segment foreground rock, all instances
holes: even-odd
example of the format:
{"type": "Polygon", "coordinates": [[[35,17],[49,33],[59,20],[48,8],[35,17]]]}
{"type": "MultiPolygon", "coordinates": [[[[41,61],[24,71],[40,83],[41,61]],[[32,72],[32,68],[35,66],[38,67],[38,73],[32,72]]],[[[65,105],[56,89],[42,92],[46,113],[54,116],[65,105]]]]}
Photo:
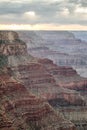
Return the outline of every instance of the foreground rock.
{"type": "Polygon", "coordinates": [[[5,75],[0,75],[0,130],[17,130],[21,129],[25,130],[29,129],[30,130],[37,130],[35,129],[42,130],[54,130],[55,127],[55,130],[75,130],[75,129],[74,125],[70,122],[64,119],[64,118],[59,112],[57,113],[53,110],[51,106],[47,103],[45,99],[37,97],[32,94],[28,91],[27,90],[24,86],[16,81],[8,75],[4,74],[5,75]]]}

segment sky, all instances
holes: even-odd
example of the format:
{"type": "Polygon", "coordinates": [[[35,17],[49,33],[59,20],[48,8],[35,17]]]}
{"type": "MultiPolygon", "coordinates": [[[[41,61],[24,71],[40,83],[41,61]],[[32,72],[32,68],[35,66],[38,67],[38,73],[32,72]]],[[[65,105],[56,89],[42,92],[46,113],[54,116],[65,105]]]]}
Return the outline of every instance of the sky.
{"type": "Polygon", "coordinates": [[[7,29],[14,30],[87,30],[87,0],[0,0],[0,30],[9,30],[7,29]]]}

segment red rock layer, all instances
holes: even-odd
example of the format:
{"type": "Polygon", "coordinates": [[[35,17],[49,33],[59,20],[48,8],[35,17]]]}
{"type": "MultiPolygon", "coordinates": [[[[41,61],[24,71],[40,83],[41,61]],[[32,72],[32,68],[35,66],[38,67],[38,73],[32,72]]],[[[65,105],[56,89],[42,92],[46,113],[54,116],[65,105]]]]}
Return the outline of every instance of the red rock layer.
{"type": "Polygon", "coordinates": [[[63,76],[73,76],[77,75],[77,74],[76,70],[74,70],[70,67],[65,67],[67,66],[62,67],[58,66],[51,61],[52,60],[46,59],[39,59],[39,62],[43,64],[51,74],[55,75],[59,75],[60,77],[63,76]]]}
{"type": "Polygon", "coordinates": [[[70,85],[71,83],[76,81],[76,82],[81,80],[83,83],[83,79],[78,76],[76,72],[76,71],[71,68],[67,67],[60,67],[54,64],[53,63],[52,61],[47,59],[43,59],[31,58],[30,55],[27,55],[27,51],[26,44],[22,41],[19,38],[18,34],[12,31],[5,31],[7,32],[2,31],[1,33],[0,31],[0,37],[2,41],[6,42],[7,43],[2,43],[0,49],[2,50],[1,53],[5,55],[8,55],[8,64],[10,69],[9,70],[10,75],[15,76],[16,79],[22,82],[26,86],[28,90],[37,95],[39,95],[46,98],[47,100],[56,99],[58,99],[57,98],[72,104],[72,105],[75,104],[80,105],[84,104],[84,101],[82,97],[77,92],[70,90],[69,90],[70,88],[71,86],[70,85]],[[73,102],[69,99],[73,98],[73,102]],[[30,60],[30,59],[34,59],[35,60],[30,60]],[[5,46],[4,48],[3,50],[3,46],[5,46]],[[65,88],[69,88],[68,90],[65,88]],[[68,86],[67,84],[68,82],[68,86]],[[81,102],[78,102],[79,101],[81,102]]]}
{"type": "Polygon", "coordinates": [[[71,68],[64,67],[60,67],[54,64],[51,60],[46,59],[40,60],[42,59],[33,58],[37,60],[29,60],[31,59],[27,54],[27,49],[25,43],[21,41],[16,33],[12,32],[0,32],[0,34],[1,42],[5,42],[7,44],[1,44],[0,49],[0,53],[8,56],[8,64],[9,68],[8,71],[11,76],[15,77],[16,81],[11,77],[9,75],[5,76],[7,77],[1,76],[0,91],[0,95],[1,99],[0,103],[1,109],[0,108],[1,118],[1,130],[9,129],[10,130],[12,129],[17,130],[19,129],[24,130],[30,129],[31,130],[62,130],[73,130],[75,129],[74,125],[70,122],[66,120],[58,113],[56,113],[46,101],[49,100],[57,100],[62,102],[60,103],[64,103],[66,102],[71,104],[72,105],[83,105],[85,102],[83,97],[78,92],[71,90],[70,89],[71,86],[66,87],[68,83],[68,86],[70,82],[84,81],[84,79],[83,79],[77,75],[76,71],[71,68]],[[29,92],[31,92],[38,96],[33,95],[29,92]],[[18,83],[17,81],[21,82],[22,84],[18,83]],[[63,86],[63,84],[66,85],[66,86],[63,86]],[[29,62],[24,62],[27,61],[29,62]],[[4,126],[2,125],[5,124],[4,126]]]}
{"type": "Polygon", "coordinates": [[[75,130],[75,129],[74,125],[70,122],[66,120],[59,114],[57,114],[45,100],[44,98],[40,98],[35,96],[28,92],[26,88],[21,84],[17,82],[12,78],[8,75],[0,76],[0,130],[19,130],[17,129],[25,130],[29,129],[36,130],[36,129],[41,130],[54,130],[55,127],[55,130],[75,130]],[[6,80],[5,78],[6,76],[6,80]]]}
{"type": "Polygon", "coordinates": [[[52,60],[44,59],[40,59],[39,62],[42,63],[43,63],[43,64],[46,68],[48,72],[49,70],[50,74],[54,75],[54,77],[59,86],[60,86],[71,89],[79,89],[80,90],[85,89],[86,91],[87,87],[86,89],[87,83],[87,79],[85,78],[80,77],[77,73],[76,70],[72,69],[74,68],[68,67],[62,67],[58,66],[51,61],[52,60]]]}
{"type": "MultiPolygon", "coordinates": [[[[78,93],[79,93],[79,91],[82,96],[84,92],[84,94],[87,93],[87,78],[84,78],[80,77],[74,69],[70,67],[61,67],[54,64],[51,60],[45,59],[40,59],[39,61],[41,64],[42,62],[44,66],[48,72],[52,75],[53,75],[54,79],[55,79],[58,86],[64,88],[68,90],[66,91],[71,90],[76,90],[77,92],[78,93]]],[[[71,93],[71,96],[69,100],[73,99],[73,95],[71,93]]],[[[76,95],[78,95],[77,93],[76,95]]],[[[66,95],[66,92],[65,93],[66,95]]]]}
{"type": "Polygon", "coordinates": [[[72,68],[62,67],[58,67],[57,65],[53,64],[53,62],[47,59],[43,60],[40,60],[36,63],[30,63],[27,65],[19,65],[21,66],[11,68],[15,75],[19,72],[19,74],[17,78],[27,86],[27,89],[33,93],[42,97],[44,97],[48,100],[59,99],[61,100],[61,103],[65,101],[66,102],[69,104],[76,105],[81,105],[85,104],[85,102],[81,95],[77,92],[63,87],[63,86],[64,85],[60,85],[60,81],[63,84],[62,79],[63,75],[65,77],[71,78],[70,77],[71,74],[73,77],[77,75],[78,76],[76,72],[72,68]],[[59,76],[58,78],[55,76],[59,76]],[[56,74],[53,73],[55,72],[56,74]]]}

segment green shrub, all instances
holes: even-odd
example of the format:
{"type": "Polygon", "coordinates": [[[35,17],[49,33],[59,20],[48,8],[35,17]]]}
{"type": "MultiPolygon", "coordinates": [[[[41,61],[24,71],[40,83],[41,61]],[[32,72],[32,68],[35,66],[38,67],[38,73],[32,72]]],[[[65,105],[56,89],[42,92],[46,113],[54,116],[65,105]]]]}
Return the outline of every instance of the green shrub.
{"type": "Polygon", "coordinates": [[[4,44],[8,43],[8,40],[0,40],[0,44],[4,44]]]}
{"type": "Polygon", "coordinates": [[[1,68],[7,65],[7,56],[3,55],[0,55],[0,68],[1,68]]]}

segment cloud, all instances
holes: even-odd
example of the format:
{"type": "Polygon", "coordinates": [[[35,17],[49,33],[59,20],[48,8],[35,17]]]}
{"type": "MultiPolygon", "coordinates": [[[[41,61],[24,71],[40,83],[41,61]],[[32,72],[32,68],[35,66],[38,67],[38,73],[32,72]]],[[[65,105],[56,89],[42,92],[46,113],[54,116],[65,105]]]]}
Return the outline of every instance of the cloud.
{"type": "Polygon", "coordinates": [[[28,11],[24,13],[24,18],[26,19],[27,18],[29,20],[33,20],[31,21],[38,19],[40,17],[33,11],[28,11]]]}
{"type": "Polygon", "coordinates": [[[85,26],[87,25],[87,1],[85,0],[47,0],[13,0],[1,0],[0,3],[0,23],[3,24],[29,24],[33,25],[44,24],[50,25],[54,24],[65,25],[71,25],[69,24],[77,25],[77,24],[85,26]]]}
{"type": "Polygon", "coordinates": [[[82,7],[78,6],[75,11],[75,13],[82,13],[80,14],[84,13],[82,14],[87,14],[87,7],[82,7]]]}

